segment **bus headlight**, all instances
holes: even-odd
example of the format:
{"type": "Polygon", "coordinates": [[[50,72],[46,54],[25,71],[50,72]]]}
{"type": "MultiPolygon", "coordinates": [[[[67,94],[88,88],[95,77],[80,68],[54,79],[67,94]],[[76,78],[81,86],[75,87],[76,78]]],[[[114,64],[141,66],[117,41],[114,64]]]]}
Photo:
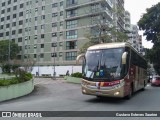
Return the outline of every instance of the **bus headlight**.
{"type": "Polygon", "coordinates": [[[115,96],[120,94],[119,90],[118,92],[115,92],[114,94],[115,96]]]}
{"type": "Polygon", "coordinates": [[[84,89],[81,91],[84,93],[86,93],[86,90],[84,89]]]}

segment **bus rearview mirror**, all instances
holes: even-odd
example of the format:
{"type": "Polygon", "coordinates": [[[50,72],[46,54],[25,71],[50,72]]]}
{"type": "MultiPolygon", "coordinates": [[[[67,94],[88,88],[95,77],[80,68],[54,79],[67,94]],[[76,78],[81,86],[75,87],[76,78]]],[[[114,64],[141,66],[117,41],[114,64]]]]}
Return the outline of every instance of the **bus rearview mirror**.
{"type": "Polygon", "coordinates": [[[122,64],[126,64],[127,52],[124,52],[122,55],[122,64]]]}
{"type": "Polygon", "coordinates": [[[76,64],[78,64],[80,59],[84,58],[85,55],[83,54],[81,54],[77,56],[76,60],[76,64]]]}

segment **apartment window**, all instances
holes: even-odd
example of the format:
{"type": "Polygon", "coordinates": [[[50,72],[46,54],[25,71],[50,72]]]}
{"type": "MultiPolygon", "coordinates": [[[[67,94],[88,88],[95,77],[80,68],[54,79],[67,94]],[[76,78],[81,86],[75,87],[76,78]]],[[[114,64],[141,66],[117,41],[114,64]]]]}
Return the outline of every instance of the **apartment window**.
{"type": "Polygon", "coordinates": [[[37,39],[37,35],[36,36],[35,34],[34,39],[37,39]]]}
{"type": "Polygon", "coordinates": [[[52,17],[54,17],[58,16],[58,13],[52,13],[52,17]]]}
{"type": "Polygon", "coordinates": [[[42,14],[41,19],[45,19],[45,15],[43,15],[42,14]]]}
{"type": "Polygon", "coordinates": [[[2,26],[1,24],[0,29],[3,29],[3,25],[2,26]]]}
{"type": "Polygon", "coordinates": [[[29,31],[28,30],[28,28],[25,28],[25,32],[29,31]]]}
{"type": "Polygon", "coordinates": [[[2,17],[1,20],[2,23],[4,21],[4,17],[2,17]]]}
{"type": "Polygon", "coordinates": [[[2,5],[2,7],[5,6],[5,2],[3,2],[2,5]]]}
{"type": "Polygon", "coordinates": [[[41,25],[41,29],[45,29],[45,25],[41,25]]]}
{"type": "Polygon", "coordinates": [[[45,38],[45,35],[43,34],[41,34],[41,38],[45,38]]]}
{"type": "Polygon", "coordinates": [[[22,37],[20,37],[19,39],[18,37],[18,42],[22,42],[22,37]]]}
{"type": "Polygon", "coordinates": [[[77,4],[78,2],[78,0],[67,0],[67,6],[74,5],[72,4],[77,4]]]}
{"type": "Polygon", "coordinates": [[[57,35],[56,31],[55,33],[52,33],[52,37],[56,37],[57,35]]]}
{"type": "Polygon", "coordinates": [[[23,25],[23,20],[21,20],[20,22],[19,20],[19,25],[23,25]]]}
{"type": "Polygon", "coordinates": [[[1,11],[1,14],[4,14],[5,13],[5,9],[1,11]]]}
{"type": "Polygon", "coordinates": [[[7,20],[10,20],[10,16],[7,16],[7,20]]]}
{"type": "Polygon", "coordinates": [[[17,6],[13,6],[13,10],[17,10],[17,6]]]}
{"type": "Polygon", "coordinates": [[[23,4],[24,3],[20,4],[20,8],[23,8],[23,4]]]}
{"type": "Polygon", "coordinates": [[[30,28],[29,26],[28,31],[31,31],[31,27],[30,28]]]}
{"type": "Polygon", "coordinates": [[[66,38],[69,39],[73,39],[77,38],[77,30],[69,30],[71,31],[67,31],[66,34],[66,38]]]}
{"type": "Polygon", "coordinates": [[[42,6],[42,10],[45,10],[45,6],[42,6]]]}
{"type": "Polygon", "coordinates": [[[59,54],[59,57],[62,57],[63,55],[63,53],[61,51],[59,54]]]}
{"type": "Polygon", "coordinates": [[[57,53],[51,53],[51,57],[57,57],[57,53]]]}
{"type": "Polygon", "coordinates": [[[16,22],[13,22],[12,25],[12,27],[16,26],[16,22]]]}
{"type": "Polygon", "coordinates": [[[76,60],[77,54],[77,52],[66,52],[66,60],[76,60]]]}
{"type": "Polygon", "coordinates": [[[10,12],[11,9],[9,8],[7,8],[7,12],[10,12]]]}
{"type": "Polygon", "coordinates": [[[60,32],[59,35],[62,36],[63,34],[63,32],[60,32]]]}
{"type": "Polygon", "coordinates": [[[29,2],[26,2],[26,5],[29,5],[29,2]]]}
{"type": "Polygon", "coordinates": [[[15,39],[13,37],[12,42],[16,43],[15,42],[15,39]]]}
{"type": "Polygon", "coordinates": [[[68,11],[67,12],[67,17],[70,17],[77,16],[78,12],[77,9],[73,9],[68,11]]]}
{"type": "Polygon", "coordinates": [[[67,51],[69,49],[76,49],[77,47],[77,41],[67,41],[66,43],[66,47],[67,51]]]}
{"type": "Polygon", "coordinates": [[[16,14],[13,14],[13,18],[16,18],[16,14]]]}
{"type": "Polygon", "coordinates": [[[12,35],[15,35],[16,34],[16,30],[13,30],[12,33],[12,35]]]}
{"type": "Polygon", "coordinates": [[[67,29],[69,29],[77,27],[78,23],[78,21],[76,20],[70,20],[72,21],[67,21],[66,26],[67,29]]]}
{"type": "Polygon", "coordinates": [[[60,14],[60,16],[63,16],[63,11],[61,11],[60,14]]]}
{"type": "Polygon", "coordinates": [[[6,28],[9,28],[10,26],[10,24],[6,24],[6,28]]]}
{"type": "Polygon", "coordinates": [[[26,10],[27,15],[29,12],[29,10],[26,10]]]}
{"type": "Polygon", "coordinates": [[[6,32],[6,36],[9,36],[9,32],[10,31],[6,32]]]}
{"type": "Polygon", "coordinates": [[[44,58],[44,54],[42,52],[40,55],[40,58],[44,58]]]}
{"type": "Polygon", "coordinates": [[[17,2],[17,0],[14,0],[14,2],[17,2]]]}
{"type": "Polygon", "coordinates": [[[55,42],[51,44],[53,48],[54,47],[57,47],[57,43],[55,42]]]}
{"type": "Polygon", "coordinates": [[[53,5],[52,3],[52,8],[58,7],[58,3],[54,3],[53,5]]]}
{"type": "Polygon", "coordinates": [[[22,29],[19,29],[18,32],[20,35],[22,33],[22,29]]]}
{"type": "Polygon", "coordinates": [[[3,37],[3,33],[0,33],[0,37],[3,37]]]}
{"type": "Polygon", "coordinates": [[[39,11],[38,10],[38,8],[35,8],[35,12],[39,11]]]}
{"type": "Polygon", "coordinates": [[[63,6],[63,2],[64,1],[60,2],[60,6],[63,6]]]}
{"type": "Polygon", "coordinates": [[[63,26],[63,22],[60,22],[60,26],[63,26]]]}
{"type": "Polygon", "coordinates": [[[52,23],[52,27],[57,27],[57,23],[52,23]]]}
{"type": "Polygon", "coordinates": [[[38,19],[38,17],[35,17],[35,21],[39,20],[38,19]]]}
{"type": "Polygon", "coordinates": [[[19,15],[19,17],[23,16],[23,12],[20,12],[19,15]]]}
{"type": "Polygon", "coordinates": [[[41,48],[44,48],[44,44],[41,44],[41,48]]]}
{"type": "Polygon", "coordinates": [[[9,0],[8,3],[8,5],[11,4],[11,0],[9,0]]]}
{"type": "Polygon", "coordinates": [[[38,28],[38,26],[35,26],[35,30],[39,29],[38,28]]]}

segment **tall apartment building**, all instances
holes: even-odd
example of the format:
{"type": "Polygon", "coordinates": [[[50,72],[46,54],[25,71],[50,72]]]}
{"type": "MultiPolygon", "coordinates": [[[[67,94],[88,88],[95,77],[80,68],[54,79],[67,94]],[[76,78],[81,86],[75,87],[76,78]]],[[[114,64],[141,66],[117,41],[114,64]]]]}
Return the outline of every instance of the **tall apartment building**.
{"type": "Polygon", "coordinates": [[[125,30],[129,32],[127,34],[129,38],[128,42],[130,42],[135,49],[140,53],[143,53],[142,38],[142,36],[138,34],[138,27],[136,25],[132,25],[130,19],[130,13],[127,11],[125,11],[125,30]]]}
{"type": "MultiPolygon", "coordinates": [[[[114,17],[113,8],[116,4],[122,7],[124,3],[123,0],[0,0],[0,40],[8,39],[17,43],[20,47],[20,52],[18,58],[24,61],[26,61],[28,57],[31,59],[35,60],[37,65],[47,65],[49,66],[54,64],[57,65],[72,65],[76,63],[75,60],[77,56],[78,52],[82,45],[86,43],[85,33],[89,32],[95,33],[94,29],[93,29],[96,23],[95,20],[99,19],[98,20],[107,26],[113,25],[114,17]]],[[[117,24],[122,23],[120,22],[121,17],[119,16],[117,24]]]]}
{"type": "Polygon", "coordinates": [[[117,30],[123,32],[125,31],[125,13],[124,4],[124,0],[111,0],[114,1],[114,7],[113,11],[116,11],[116,13],[114,13],[114,20],[115,24],[113,25],[115,25],[117,30]]]}

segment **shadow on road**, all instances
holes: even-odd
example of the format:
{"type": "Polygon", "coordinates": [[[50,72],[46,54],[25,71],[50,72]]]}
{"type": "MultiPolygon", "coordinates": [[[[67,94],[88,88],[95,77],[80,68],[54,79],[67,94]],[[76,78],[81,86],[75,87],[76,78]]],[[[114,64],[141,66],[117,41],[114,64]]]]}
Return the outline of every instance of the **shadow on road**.
{"type": "Polygon", "coordinates": [[[91,99],[86,100],[86,102],[97,103],[108,103],[113,104],[111,103],[116,104],[120,104],[128,101],[133,99],[142,94],[144,93],[142,92],[146,92],[149,90],[147,89],[143,90],[140,90],[134,93],[130,99],[128,100],[124,98],[120,98],[108,97],[98,97],[94,96],[96,97],[92,96],[94,97],[91,99]]]}

